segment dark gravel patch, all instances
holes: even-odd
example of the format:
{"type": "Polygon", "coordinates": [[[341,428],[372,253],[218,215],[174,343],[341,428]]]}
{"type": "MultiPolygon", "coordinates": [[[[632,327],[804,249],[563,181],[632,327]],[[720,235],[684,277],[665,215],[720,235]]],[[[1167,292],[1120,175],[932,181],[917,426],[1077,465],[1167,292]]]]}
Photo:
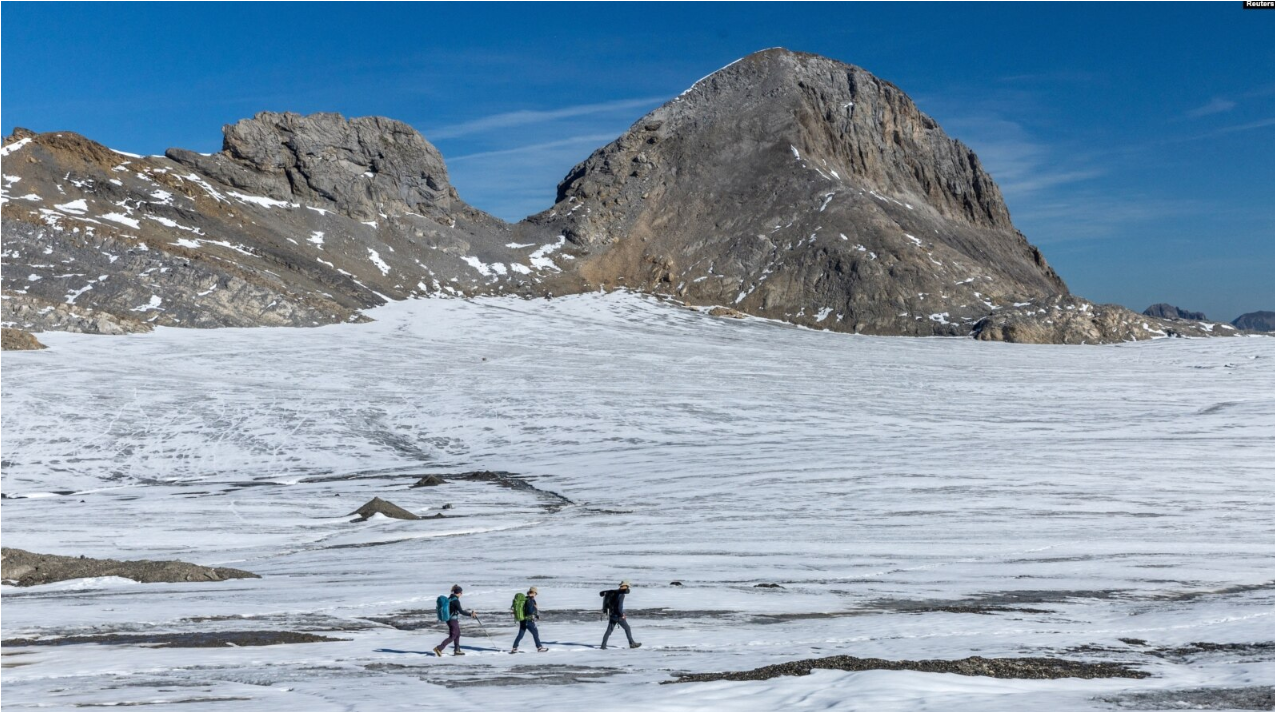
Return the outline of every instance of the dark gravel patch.
{"type": "Polygon", "coordinates": [[[1107,678],[1146,678],[1151,674],[1120,663],[1094,663],[1051,658],[996,658],[970,657],[958,660],[941,660],[897,661],[840,655],[823,658],[800,660],[743,671],[716,673],[686,674],[666,683],[704,682],[722,680],[738,681],[765,680],[781,676],[798,676],[810,674],[813,670],[824,669],[847,671],[900,670],[1012,679],[1107,678]]]}
{"type": "Polygon", "coordinates": [[[1276,709],[1276,689],[1270,685],[1232,688],[1198,688],[1129,694],[1096,699],[1126,710],[1254,710],[1271,711],[1276,709]]]}

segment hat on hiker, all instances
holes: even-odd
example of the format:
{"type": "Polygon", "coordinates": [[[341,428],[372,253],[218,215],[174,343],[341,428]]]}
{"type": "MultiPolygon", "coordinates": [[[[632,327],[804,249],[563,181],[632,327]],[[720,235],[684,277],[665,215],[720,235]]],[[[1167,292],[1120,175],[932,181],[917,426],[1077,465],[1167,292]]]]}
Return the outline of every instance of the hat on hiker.
{"type": "Polygon", "coordinates": [[[630,588],[630,584],[628,580],[624,580],[619,584],[620,588],[625,589],[630,588]]]}
{"type": "Polygon", "coordinates": [[[460,594],[463,590],[461,586],[459,585],[453,585],[451,589],[452,593],[460,594]]]}
{"type": "Polygon", "coordinates": [[[531,595],[535,596],[534,595],[538,594],[538,590],[535,586],[531,586],[528,590],[527,594],[531,595]]]}

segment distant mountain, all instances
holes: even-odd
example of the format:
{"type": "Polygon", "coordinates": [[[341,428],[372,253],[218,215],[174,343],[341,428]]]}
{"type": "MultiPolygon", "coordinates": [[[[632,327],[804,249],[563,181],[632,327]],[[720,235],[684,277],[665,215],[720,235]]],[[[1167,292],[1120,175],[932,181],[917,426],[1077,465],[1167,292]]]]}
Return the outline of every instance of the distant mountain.
{"type": "Polygon", "coordinates": [[[1157,303],[1146,308],[1143,312],[1144,315],[1154,317],[1161,319],[1176,320],[1183,320],[1204,321],[1207,319],[1204,313],[1187,311],[1166,303],[1157,303]]]}
{"type": "Polygon", "coordinates": [[[701,80],[578,164],[560,184],[554,207],[513,225],[468,206],[451,186],[441,154],[410,126],[390,119],[263,113],[224,128],[223,150],[210,156],[172,148],[163,157],[122,154],[70,132],[16,132],[3,146],[3,297],[0,322],[23,329],[120,333],[166,326],[307,326],[362,319],[362,309],[411,296],[558,295],[590,290],[630,289],[823,329],[884,335],[959,336],[1018,342],[1095,343],[1211,333],[1212,326],[1165,320],[1077,298],[1012,223],[998,187],[969,148],[948,136],[898,88],[855,66],[776,48],[750,55],[701,80]]]}
{"type": "Polygon", "coordinates": [[[1257,311],[1244,314],[1234,320],[1231,324],[1240,329],[1262,332],[1271,332],[1276,331],[1276,313],[1269,311],[1257,311]]]}

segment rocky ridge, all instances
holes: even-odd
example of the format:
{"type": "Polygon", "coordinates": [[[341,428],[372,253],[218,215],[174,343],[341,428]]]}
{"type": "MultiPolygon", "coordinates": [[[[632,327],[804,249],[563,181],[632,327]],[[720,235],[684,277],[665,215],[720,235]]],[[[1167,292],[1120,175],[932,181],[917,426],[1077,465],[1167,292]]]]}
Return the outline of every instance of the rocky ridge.
{"type": "Polygon", "coordinates": [[[856,67],[818,56],[775,49],[752,54],[701,80],[576,166],[560,184],[553,208],[510,225],[464,203],[450,183],[442,155],[410,126],[386,118],[264,113],[225,127],[222,151],[208,156],[176,148],[149,158],[120,153],[72,133],[16,131],[3,146],[3,324],[32,331],[61,330],[114,334],[166,327],[309,326],[363,320],[362,310],[397,298],[494,294],[537,296],[623,288],[820,329],[881,335],[964,336],[1007,341],[1090,343],[1225,332],[1211,325],[1159,319],[1073,297],[1039,251],[1015,229],[998,187],[969,148],[948,136],[898,88],[856,67]]]}

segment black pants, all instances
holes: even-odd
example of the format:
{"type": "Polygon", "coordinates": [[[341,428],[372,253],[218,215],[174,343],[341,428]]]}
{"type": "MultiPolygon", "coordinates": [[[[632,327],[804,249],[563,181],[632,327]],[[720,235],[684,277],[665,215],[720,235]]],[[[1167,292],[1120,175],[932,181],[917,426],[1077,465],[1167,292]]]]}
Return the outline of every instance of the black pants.
{"type": "Polygon", "coordinates": [[[625,633],[631,646],[634,642],[634,640],[629,625],[625,619],[612,614],[609,618],[609,623],[601,645],[605,647],[610,636],[617,625],[621,627],[625,633]]]}

